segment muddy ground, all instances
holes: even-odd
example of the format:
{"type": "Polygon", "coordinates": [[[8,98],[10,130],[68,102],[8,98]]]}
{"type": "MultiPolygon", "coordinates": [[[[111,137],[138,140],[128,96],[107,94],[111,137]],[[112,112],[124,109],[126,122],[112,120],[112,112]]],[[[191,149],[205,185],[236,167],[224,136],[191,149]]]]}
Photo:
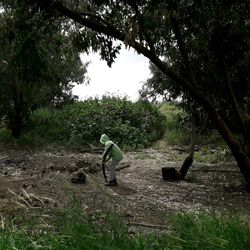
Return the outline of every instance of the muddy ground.
{"type": "Polygon", "coordinates": [[[123,161],[125,168],[117,172],[118,186],[112,187],[103,186],[104,180],[101,171],[97,171],[101,160],[101,154],[93,153],[87,153],[58,149],[38,151],[9,148],[1,145],[0,154],[0,211],[1,217],[10,212],[24,210],[40,209],[45,215],[47,211],[57,208],[65,207],[75,200],[80,201],[82,208],[87,214],[100,213],[105,213],[111,209],[122,214],[129,225],[137,227],[167,227],[169,215],[180,211],[189,212],[207,211],[205,212],[224,211],[239,215],[250,216],[250,194],[245,192],[243,179],[235,162],[225,162],[217,164],[207,164],[194,162],[185,180],[173,182],[163,180],[161,176],[161,168],[165,166],[179,168],[187,155],[170,147],[163,152],[150,149],[134,152],[127,152],[123,161]],[[71,175],[80,168],[87,174],[86,183],[82,184],[71,184],[71,175]]]}

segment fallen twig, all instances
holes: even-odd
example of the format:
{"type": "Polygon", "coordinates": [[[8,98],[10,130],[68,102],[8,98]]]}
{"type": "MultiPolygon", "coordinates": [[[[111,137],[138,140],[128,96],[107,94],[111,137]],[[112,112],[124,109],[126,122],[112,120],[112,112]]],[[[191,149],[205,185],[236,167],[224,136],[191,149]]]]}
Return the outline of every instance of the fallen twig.
{"type": "Polygon", "coordinates": [[[5,228],[4,218],[1,212],[1,227],[3,231],[5,228]]]}
{"type": "Polygon", "coordinates": [[[163,230],[165,230],[170,229],[166,226],[157,224],[152,224],[137,222],[130,222],[128,223],[127,224],[127,225],[140,226],[144,227],[157,228],[163,230]]]}
{"type": "Polygon", "coordinates": [[[191,169],[190,172],[200,172],[198,171],[205,172],[224,172],[228,173],[226,172],[231,173],[229,172],[234,173],[239,173],[240,175],[240,171],[234,170],[227,170],[213,169],[191,169]]]}
{"type": "Polygon", "coordinates": [[[83,153],[98,153],[96,154],[100,153],[100,155],[103,151],[103,148],[99,147],[97,147],[89,146],[89,147],[73,148],[72,149],[72,150],[83,153]]]}
{"type": "Polygon", "coordinates": [[[117,167],[116,170],[117,171],[119,171],[126,168],[130,167],[130,163],[121,163],[123,164],[119,164],[121,165],[117,167]]]}
{"type": "MultiPolygon", "coordinates": [[[[10,190],[7,190],[19,199],[17,200],[24,202],[27,206],[28,204],[28,207],[32,208],[32,206],[29,202],[25,200],[25,198],[20,195],[16,194],[14,191],[10,190]]],[[[20,204],[20,203],[16,201],[14,202],[17,203],[19,206],[20,204]]],[[[28,208],[24,205],[23,203],[24,207],[28,208]]]]}

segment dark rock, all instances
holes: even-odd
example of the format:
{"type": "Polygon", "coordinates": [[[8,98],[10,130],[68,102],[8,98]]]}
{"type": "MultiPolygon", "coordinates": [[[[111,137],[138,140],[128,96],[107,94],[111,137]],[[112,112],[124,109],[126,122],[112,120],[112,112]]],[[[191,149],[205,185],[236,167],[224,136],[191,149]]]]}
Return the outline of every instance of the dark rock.
{"type": "Polygon", "coordinates": [[[83,169],[85,171],[83,172],[90,173],[97,173],[101,168],[100,169],[100,164],[98,163],[94,163],[96,162],[85,160],[83,160],[78,162],[77,161],[76,166],[83,169]]]}
{"type": "Polygon", "coordinates": [[[164,180],[175,180],[179,179],[179,175],[177,170],[173,167],[163,167],[162,170],[162,176],[164,180]]]}
{"type": "Polygon", "coordinates": [[[100,164],[93,164],[89,167],[88,172],[91,173],[97,173],[101,168],[100,169],[100,164]]]}
{"type": "Polygon", "coordinates": [[[69,165],[71,166],[67,166],[69,167],[67,168],[70,173],[76,172],[79,168],[77,165],[69,165]]]}
{"type": "Polygon", "coordinates": [[[86,182],[86,175],[82,172],[76,172],[72,174],[71,178],[71,182],[74,183],[78,184],[82,184],[86,182]]]}
{"type": "Polygon", "coordinates": [[[78,168],[90,168],[92,164],[93,163],[87,160],[81,160],[83,161],[78,161],[76,164],[78,168]]]}
{"type": "Polygon", "coordinates": [[[65,171],[66,169],[66,167],[65,166],[57,165],[53,165],[50,167],[51,171],[65,171]]]}

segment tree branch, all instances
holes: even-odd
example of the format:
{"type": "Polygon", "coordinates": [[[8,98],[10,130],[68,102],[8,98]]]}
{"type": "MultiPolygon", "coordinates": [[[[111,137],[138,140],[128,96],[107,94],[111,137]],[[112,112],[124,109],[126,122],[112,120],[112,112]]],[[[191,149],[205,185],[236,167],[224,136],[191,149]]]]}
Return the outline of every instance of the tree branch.
{"type": "Polygon", "coordinates": [[[100,16],[98,16],[92,13],[84,12],[78,12],[79,15],[84,16],[91,17],[102,23],[108,27],[111,27],[111,25],[114,29],[114,27],[100,16]]]}
{"type": "MultiPolygon", "coordinates": [[[[116,29],[111,24],[107,25],[102,24],[93,19],[85,18],[78,13],[62,5],[59,1],[47,0],[42,1],[36,0],[37,4],[49,10],[52,8],[60,13],[65,16],[92,30],[114,38],[123,42],[125,41],[126,34],[121,32],[116,29]]],[[[142,54],[149,59],[154,63],[161,69],[163,69],[165,74],[172,79],[176,81],[185,88],[193,92],[196,90],[192,86],[189,81],[177,75],[167,64],[162,61],[150,50],[145,47],[141,44],[135,41],[129,41],[129,45],[135,49],[139,54],[142,54]]]]}
{"type": "MultiPolygon", "coordinates": [[[[91,29],[96,32],[101,33],[119,40],[124,41],[126,35],[122,33],[117,30],[110,24],[105,23],[105,25],[100,23],[96,20],[90,18],[86,18],[84,17],[79,13],[70,9],[63,5],[58,1],[48,0],[44,0],[42,1],[36,0],[37,4],[42,7],[49,10],[52,8],[63,15],[66,16],[71,19],[86,27],[91,29]]],[[[96,19],[101,18],[97,16],[96,16],[92,16],[96,19]]]]}
{"type": "Polygon", "coordinates": [[[140,12],[138,8],[138,5],[133,1],[128,3],[131,3],[129,4],[134,11],[136,15],[140,29],[145,39],[148,44],[149,47],[153,54],[154,53],[155,55],[155,48],[152,40],[148,34],[143,27],[141,20],[141,16],[140,12]]]}
{"type": "Polygon", "coordinates": [[[128,222],[127,225],[132,226],[138,226],[145,227],[154,228],[162,230],[168,230],[169,228],[167,226],[163,225],[156,224],[152,224],[140,222],[128,222]]]}
{"type": "Polygon", "coordinates": [[[173,29],[177,42],[182,57],[190,78],[190,81],[196,86],[198,86],[196,78],[194,73],[190,64],[190,61],[188,57],[188,53],[186,47],[182,38],[180,28],[177,20],[172,16],[171,17],[171,22],[173,29]]]}

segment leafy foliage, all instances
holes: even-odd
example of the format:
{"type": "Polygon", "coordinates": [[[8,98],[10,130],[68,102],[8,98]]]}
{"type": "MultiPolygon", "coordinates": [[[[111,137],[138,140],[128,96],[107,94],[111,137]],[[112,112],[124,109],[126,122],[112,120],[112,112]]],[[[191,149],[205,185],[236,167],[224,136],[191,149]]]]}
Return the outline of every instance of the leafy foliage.
{"type": "MultiPolygon", "coordinates": [[[[237,105],[241,113],[248,113],[246,108],[247,98],[250,94],[249,75],[246,69],[249,67],[249,30],[247,18],[249,7],[244,1],[240,4],[227,3],[223,2],[218,3],[204,2],[202,0],[203,4],[195,3],[184,4],[178,3],[174,8],[179,4],[180,8],[173,19],[178,19],[178,24],[174,23],[175,36],[182,36],[182,42],[186,46],[182,48],[187,54],[187,59],[181,61],[174,41],[174,37],[167,51],[164,51],[165,60],[178,74],[186,79],[194,78],[195,83],[195,87],[211,98],[215,107],[231,129],[238,132],[243,129],[239,117],[235,110],[237,105]],[[185,61],[188,61],[189,67],[185,61]]],[[[150,66],[152,76],[145,82],[140,94],[144,98],[153,98],[153,100],[160,95],[166,100],[178,98],[182,100],[182,107],[189,113],[194,109],[199,116],[199,120],[205,121],[202,126],[211,126],[204,108],[201,108],[198,102],[192,98],[189,91],[177,84],[152,63],[150,66]]]]}
{"type": "Polygon", "coordinates": [[[158,139],[164,134],[165,126],[165,116],[158,111],[158,108],[148,102],[139,102],[133,103],[125,98],[111,97],[106,96],[101,99],[89,99],[82,102],[78,102],[68,106],[61,110],[54,110],[42,109],[38,110],[32,115],[29,129],[32,134],[40,135],[44,137],[48,137],[48,141],[60,141],[68,142],[69,145],[82,146],[96,145],[101,146],[99,141],[101,134],[106,133],[115,142],[125,148],[135,148],[148,146],[158,139]]]}
{"type": "Polygon", "coordinates": [[[84,82],[86,78],[86,64],[82,65],[78,52],[73,50],[69,36],[70,30],[70,25],[62,19],[58,20],[50,19],[46,13],[38,13],[33,9],[28,7],[25,1],[3,1],[2,10],[0,14],[0,46],[1,50],[0,61],[0,119],[4,119],[12,131],[14,137],[19,137],[22,129],[29,118],[30,112],[41,106],[52,105],[56,106],[62,103],[72,102],[73,98],[71,92],[74,83],[79,84],[84,82]]]}

